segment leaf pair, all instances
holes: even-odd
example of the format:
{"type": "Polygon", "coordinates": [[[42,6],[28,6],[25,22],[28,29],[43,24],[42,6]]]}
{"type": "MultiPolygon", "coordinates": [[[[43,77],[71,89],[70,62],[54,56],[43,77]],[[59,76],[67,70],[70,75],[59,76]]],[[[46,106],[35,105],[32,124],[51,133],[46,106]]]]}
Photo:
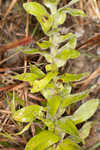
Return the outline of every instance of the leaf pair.
{"type": "Polygon", "coordinates": [[[56,147],[58,148],[51,147],[50,149],[49,147],[58,142],[60,139],[57,135],[49,131],[42,131],[41,133],[32,138],[31,139],[27,144],[25,148],[25,150],[45,150],[43,149],[52,150],[67,150],[65,149],[70,150],[83,150],[79,147],[81,146],[79,146],[69,139],[68,138],[64,140],[56,147]]]}
{"type": "MultiPolygon", "coordinates": [[[[44,7],[40,4],[36,2],[32,2],[24,3],[24,5],[23,5],[25,10],[29,13],[35,16],[41,25],[44,32],[47,33],[53,25],[55,19],[53,18],[57,18],[58,22],[57,20],[58,24],[57,22],[56,25],[60,25],[60,24],[64,23],[66,17],[66,13],[70,13],[70,14],[75,16],[77,15],[84,16],[84,13],[80,10],[73,9],[67,8],[65,7],[69,7],[68,6],[67,4],[64,8],[59,9],[57,13],[57,9],[56,11],[57,7],[57,5],[59,1],[59,0],[54,1],[44,0],[44,4],[51,9],[51,11],[52,15],[49,14],[45,8],[46,7],[44,7]],[[54,17],[53,15],[54,13],[54,17]]],[[[71,5],[76,2],[74,1],[73,1],[69,3],[69,6],[71,5]]]]}

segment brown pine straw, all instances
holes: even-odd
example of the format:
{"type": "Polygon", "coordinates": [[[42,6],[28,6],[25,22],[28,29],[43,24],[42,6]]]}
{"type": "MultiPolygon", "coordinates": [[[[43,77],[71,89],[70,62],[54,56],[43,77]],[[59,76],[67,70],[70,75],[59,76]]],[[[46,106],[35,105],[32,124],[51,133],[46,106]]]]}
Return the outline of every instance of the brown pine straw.
{"type": "Polygon", "coordinates": [[[26,37],[15,41],[12,41],[12,42],[5,45],[0,46],[0,53],[4,52],[17,47],[20,46],[26,45],[32,42],[34,42],[34,38],[30,36],[26,37]]]}
{"type": "Polygon", "coordinates": [[[88,78],[82,81],[76,83],[73,85],[78,85],[82,84],[80,89],[77,91],[81,91],[86,88],[86,87],[93,79],[97,78],[100,74],[100,67],[98,67],[88,78]]]}
{"type": "MultiPolygon", "coordinates": [[[[29,34],[29,14],[27,12],[26,19],[26,30],[25,28],[26,38],[29,34]]],[[[27,0],[27,2],[31,2],[33,0],[27,0]]]]}
{"type": "Polygon", "coordinates": [[[28,94],[28,98],[29,97],[33,99],[41,102],[42,101],[46,101],[46,99],[40,98],[34,95],[30,94],[28,94]]]}
{"type": "Polygon", "coordinates": [[[94,79],[100,75],[100,67],[98,67],[89,77],[85,80],[81,88],[82,89],[83,89],[94,79]]]}
{"type": "Polygon", "coordinates": [[[13,112],[6,110],[4,110],[0,109],[0,113],[7,114],[11,114],[13,112]]]}
{"type": "Polygon", "coordinates": [[[6,18],[14,6],[18,0],[12,0],[12,2],[11,3],[4,16],[4,19],[6,19],[6,18]]]}

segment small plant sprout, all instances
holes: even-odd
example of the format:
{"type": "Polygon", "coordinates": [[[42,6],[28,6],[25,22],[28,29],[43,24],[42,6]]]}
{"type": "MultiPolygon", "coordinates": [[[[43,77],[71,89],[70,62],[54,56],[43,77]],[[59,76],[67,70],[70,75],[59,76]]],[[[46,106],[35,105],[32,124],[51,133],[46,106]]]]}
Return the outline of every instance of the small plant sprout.
{"type": "Polygon", "coordinates": [[[40,24],[43,31],[46,36],[48,36],[48,40],[42,40],[42,42],[36,42],[38,48],[20,48],[26,54],[39,54],[45,57],[48,63],[45,67],[46,73],[45,73],[36,66],[31,64],[29,73],[25,73],[15,76],[16,79],[26,81],[31,85],[31,93],[35,93],[40,92],[47,101],[46,106],[34,105],[27,106],[20,109],[16,111],[13,115],[14,120],[21,122],[25,122],[29,124],[19,133],[21,134],[27,130],[30,126],[32,122],[39,122],[43,126],[35,134],[35,136],[30,139],[26,145],[25,150],[82,150],[78,143],[84,143],[85,138],[88,136],[92,125],[92,123],[87,121],[90,118],[96,111],[99,104],[99,100],[95,99],[89,100],[80,106],[73,114],[69,116],[65,116],[66,108],[75,103],[82,100],[88,96],[92,89],[89,89],[76,94],[71,93],[72,85],[71,83],[75,81],[79,81],[88,76],[89,72],[77,74],[65,73],[61,74],[58,69],[65,64],[67,60],[77,58],[81,53],[75,49],[77,41],[76,37],[73,33],[69,33],[65,35],[61,35],[59,26],[63,24],[67,18],[66,19],[67,14],[74,16],[85,16],[84,12],[81,10],[71,8],[69,7],[80,0],[71,0],[68,4],[61,8],[58,8],[58,3],[59,5],[60,0],[43,0],[43,5],[37,2],[28,2],[23,5],[24,9],[30,14],[36,17],[37,20],[40,24]],[[81,129],[78,129],[76,125],[85,122],[86,122],[81,129]],[[64,45],[63,45],[66,41],[69,41],[64,45]],[[46,7],[50,9],[48,13],[48,9],[46,7]]]}

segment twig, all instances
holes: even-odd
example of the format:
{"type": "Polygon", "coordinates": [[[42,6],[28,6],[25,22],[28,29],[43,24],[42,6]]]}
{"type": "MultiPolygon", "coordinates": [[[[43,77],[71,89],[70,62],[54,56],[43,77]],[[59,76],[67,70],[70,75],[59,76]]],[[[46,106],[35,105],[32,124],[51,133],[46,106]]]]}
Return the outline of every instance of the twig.
{"type": "Polygon", "coordinates": [[[7,110],[4,110],[0,109],[0,113],[11,114],[11,112],[7,110]]]}
{"type": "Polygon", "coordinates": [[[10,59],[14,57],[20,53],[22,52],[20,51],[17,52],[6,58],[1,61],[0,60],[0,65],[6,62],[10,59]]]}
{"type": "Polygon", "coordinates": [[[28,94],[29,97],[38,101],[46,101],[46,99],[40,98],[31,94],[28,94]]]}
{"type": "MultiPolygon", "coordinates": [[[[26,34],[26,38],[28,36],[29,32],[29,14],[27,12],[26,19],[26,28],[25,30],[26,34]]],[[[33,0],[27,0],[27,2],[31,2],[33,0]]]]}
{"type": "Polygon", "coordinates": [[[4,19],[7,17],[11,10],[14,6],[15,4],[18,0],[12,0],[12,1],[7,11],[4,16],[4,19]]]}
{"type": "Polygon", "coordinates": [[[81,82],[78,83],[82,84],[83,82],[83,84],[79,90],[79,91],[84,89],[91,81],[92,80],[98,76],[100,75],[100,67],[98,67],[88,78],[81,82]]]}

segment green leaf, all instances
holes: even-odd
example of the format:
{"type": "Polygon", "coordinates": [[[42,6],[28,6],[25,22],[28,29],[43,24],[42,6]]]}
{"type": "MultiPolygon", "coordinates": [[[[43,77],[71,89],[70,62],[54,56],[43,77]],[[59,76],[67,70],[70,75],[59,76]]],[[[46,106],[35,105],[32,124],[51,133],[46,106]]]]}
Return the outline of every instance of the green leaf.
{"type": "Polygon", "coordinates": [[[24,74],[20,74],[13,77],[15,79],[16,79],[29,82],[31,86],[32,84],[33,86],[34,81],[37,79],[41,79],[42,77],[41,75],[41,78],[39,74],[27,73],[22,73],[24,74]]]}
{"type": "Polygon", "coordinates": [[[87,97],[90,91],[91,90],[87,90],[76,94],[72,94],[65,97],[63,99],[61,106],[62,108],[66,108],[68,106],[81,100],[87,97]]]}
{"type": "Polygon", "coordinates": [[[51,45],[52,44],[48,41],[44,41],[40,42],[35,43],[42,49],[48,49],[51,45]]]}
{"type": "Polygon", "coordinates": [[[23,6],[26,11],[30,14],[34,15],[37,19],[41,25],[44,32],[45,32],[49,31],[52,25],[53,21],[53,17],[51,16],[50,15],[46,10],[45,7],[40,4],[36,2],[27,2],[29,3],[24,3],[24,5],[23,6]]]}
{"type": "Polygon", "coordinates": [[[71,33],[69,33],[65,35],[58,35],[56,39],[56,42],[59,43],[64,42],[73,36],[73,34],[71,33]]]}
{"type": "Polygon", "coordinates": [[[54,13],[54,21],[55,19],[54,24],[55,27],[64,23],[66,19],[66,13],[62,12],[59,13],[58,11],[55,15],[54,13]]]}
{"type": "Polygon", "coordinates": [[[30,139],[25,148],[25,150],[44,150],[48,148],[50,146],[58,142],[60,138],[55,134],[53,132],[47,131],[43,131],[41,132],[37,135],[30,139]]]}
{"type": "Polygon", "coordinates": [[[44,89],[43,88],[41,92],[43,96],[47,99],[54,95],[55,93],[54,85],[52,81],[51,83],[49,83],[44,89]]]}
{"type": "Polygon", "coordinates": [[[57,149],[52,146],[47,149],[48,150],[55,150],[57,149]]]}
{"type": "Polygon", "coordinates": [[[99,100],[97,99],[94,99],[90,100],[80,106],[72,116],[72,120],[76,123],[74,124],[77,124],[81,123],[89,119],[96,111],[99,104],[99,100]]]}
{"type": "Polygon", "coordinates": [[[56,13],[57,9],[57,4],[58,4],[60,0],[43,0],[45,5],[49,8],[50,8],[50,9],[52,13],[52,14],[56,13]]]}
{"type": "Polygon", "coordinates": [[[56,123],[57,129],[59,127],[61,130],[62,131],[65,133],[69,134],[73,136],[78,136],[79,138],[79,134],[78,130],[74,124],[72,120],[68,119],[64,120],[57,120],[56,123]]]}
{"type": "Polygon", "coordinates": [[[90,122],[87,122],[84,124],[80,130],[80,136],[83,140],[87,138],[89,135],[90,131],[92,127],[92,121],[88,121],[90,122]]]}
{"type": "Polygon", "coordinates": [[[58,145],[56,149],[57,150],[82,150],[80,146],[69,139],[68,138],[64,140],[63,141],[63,142],[58,145]]]}
{"type": "Polygon", "coordinates": [[[37,67],[37,66],[30,64],[30,72],[37,75],[39,78],[43,78],[45,75],[43,71],[40,71],[42,70],[37,67]]]}
{"type": "Polygon", "coordinates": [[[34,81],[33,86],[33,88],[31,90],[32,93],[39,92],[40,91],[47,86],[47,84],[52,80],[53,76],[54,78],[57,74],[58,73],[51,72],[47,73],[47,74],[43,79],[34,81]]]}
{"type": "Polygon", "coordinates": [[[60,48],[60,50],[69,49],[75,49],[77,43],[77,39],[76,39],[75,35],[72,34],[71,38],[68,43],[64,45],[64,46],[60,48]]]}
{"type": "Polygon", "coordinates": [[[48,116],[51,118],[55,116],[57,112],[60,105],[60,104],[62,97],[58,96],[59,95],[55,95],[53,96],[50,98],[49,98],[47,103],[48,109],[48,116]]]}
{"type": "Polygon", "coordinates": [[[66,5],[69,6],[70,6],[74,4],[80,0],[72,0],[66,5]]]}
{"type": "Polygon", "coordinates": [[[84,12],[82,10],[78,9],[68,8],[64,7],[60,9],[59,8],[59,12],[68,13],[72,15],[73,16],[80,16],[85,17],[86,16],[84,12]]]}
{"type": "Polygon", "coordinates": [[[42,51],[38,49],[34,48],[24,47],[19,47],[22,52],[26,54],[42,54],[46,53],[46,51],[42,51]]]}
{"type": "Polygon", "coordinates": [[[58,53],[55,57],[55,62],[59,68],[60,67],[63,66],[68,59],[72,59],[77,58],[80,54],[81,53],[73,49],[72,50],[70,49],[65,49],[63,50],[62,50],[59,52],[58,53]]]}
{"type": "Polygon", "coordinates": [[[58,4],[60,0],[43,0],[44,4],[48,7],[50,8],[51,5],[58,5],[58,4]]]}
{"type": "Polygon", "coordinates": [[[45,109],[41,106],[37,105],[29,105],[31,106],[27,106],[15,112],[13,116],[13,119],[20,122],[30,122],[41,116],[43,116],[43,109],[45,109]]]}
{"type": "Polygon", "coordinates": [[[60,76],[59,75],[59,80],[60,78],[63,82],[67,83],[68,82],[79,81],[83,79],[89,75],[89,73],[87,71],[86,73],[76,74],[74,74],[66,73],[60,76]]]}

